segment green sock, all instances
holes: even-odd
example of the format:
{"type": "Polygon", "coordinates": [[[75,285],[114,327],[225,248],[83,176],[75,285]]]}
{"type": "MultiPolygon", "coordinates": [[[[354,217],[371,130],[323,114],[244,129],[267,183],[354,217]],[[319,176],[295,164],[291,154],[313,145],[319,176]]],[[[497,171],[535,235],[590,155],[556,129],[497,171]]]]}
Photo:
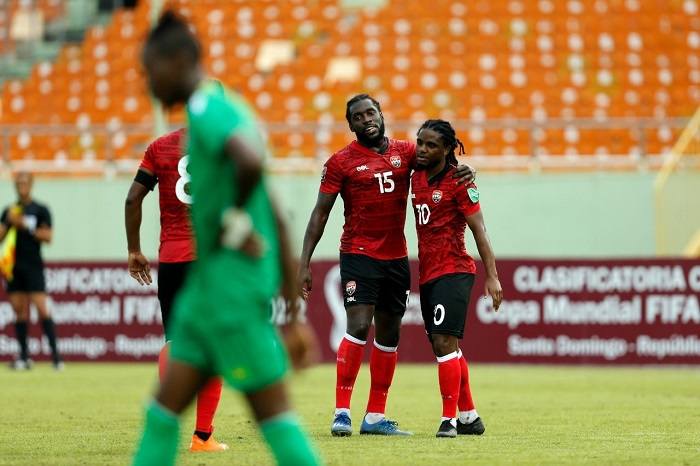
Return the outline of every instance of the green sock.
{"type": "Polygon", "coordinates": [[[163,465],[174,465],[179,438],[179,420],[177,416],[163,407],[154,400],[149,405],[146,411],[146,415],[144,431],[137,451],[135,455],[133,465],[138,466],[163,465]]]}
{"type": "Polygon", "coordinates": [[[311,445],[306,435],[303,431],[296,417],[291,413],[285,413],[262,422],[260,426],[264,437],[271,449],[278,465],[283,466],[311,466],[320,465],[321,462],[316,452],[311,445]]]}

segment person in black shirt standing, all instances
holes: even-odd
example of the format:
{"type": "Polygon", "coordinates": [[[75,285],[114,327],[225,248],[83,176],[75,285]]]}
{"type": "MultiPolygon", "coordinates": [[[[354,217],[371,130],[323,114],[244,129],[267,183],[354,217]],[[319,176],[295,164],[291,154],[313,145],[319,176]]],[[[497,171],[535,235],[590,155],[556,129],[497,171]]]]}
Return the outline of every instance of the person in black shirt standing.
{"type": "Polygon", "coordinates": [[[18,201],[4,209],[0,220],[0,242],[4,239],[11,228],[15,228],[16,232],[15,261],[11,276],[7,281],[7,291],[10,302],[16,314],[15,330],[20,350],[19,358],[12,362],[13,369],[22,370],[31,368],[28,350],[27,339],[30,304],[34,304],[40,315],[43,331],[48,340],[52,353],[53,367],[58,370],[63,369],[63,362],[57,350],[55,326],[48,312],[43,260],[41,254],[41,243],[50,243],[52,236],[51,216],[47,207],[34,201],[31,196],[33,177],[29,172],[18,172],[15,177],[15,185],[18,197],[18,201]]]}

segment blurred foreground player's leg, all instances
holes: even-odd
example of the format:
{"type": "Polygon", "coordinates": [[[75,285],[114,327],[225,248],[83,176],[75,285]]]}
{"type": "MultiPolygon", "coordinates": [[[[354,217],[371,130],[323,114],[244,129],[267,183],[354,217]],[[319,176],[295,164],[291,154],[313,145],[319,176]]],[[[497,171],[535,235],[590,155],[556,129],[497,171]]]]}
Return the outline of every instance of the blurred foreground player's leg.
{"type": "MultiPolygon", "coordinates": [[[[190,452],[209,452],[224,451],[229,448],[227,444],[218,442],[212,434],[214,429],[213,420],[221,397],[222,383],[220,378],[214,377],[202,386],[197,396],[195,427],[190,444],[190,452]]],[[[159,355],[159,373],[162,381],[169,353],[168,348],[170,344],[169,332],[170,318],[176,295],[184,285],[187,274],[191,266],[192,262],[180,262],[168,263],[160,262],[158,277],[158,296],[161,306],[162,317],[167,341],[163,351],[159,355]]],[[[194,242],[191,237],[190,243],[194,242]]]]}

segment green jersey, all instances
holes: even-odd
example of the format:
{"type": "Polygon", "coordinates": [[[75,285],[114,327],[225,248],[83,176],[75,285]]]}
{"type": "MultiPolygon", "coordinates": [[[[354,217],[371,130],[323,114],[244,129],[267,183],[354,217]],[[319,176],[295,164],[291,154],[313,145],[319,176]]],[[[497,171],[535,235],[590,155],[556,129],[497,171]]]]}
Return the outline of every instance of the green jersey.
{"type": "Polygon", "coordinates": [[[192,198],[192,219],[196,242],[197,259],[193,271],[193,280],[204,280],[210,284],[212,280],[222,282],[222,289],[268,300],[276,293],[280,282],[279,247],[276,223],[266,188],[263,180],[256,186],[243,207],[251,217],[255,231],[261,236],[265,243],[265,252],[262,258],[252,258],[240,252],[223,248],[220,244],[220,228],[222,211],[234,205],[239,194],[235,183],[236,165],[223,149],[231,136],[240,137],[263,155],[265,146],[257,125],[255,114],[242,98],[229,91],[218,81],[205,81],[191,97],[187,105],[189,170],[191,178],[190,191],[192,198]]]}

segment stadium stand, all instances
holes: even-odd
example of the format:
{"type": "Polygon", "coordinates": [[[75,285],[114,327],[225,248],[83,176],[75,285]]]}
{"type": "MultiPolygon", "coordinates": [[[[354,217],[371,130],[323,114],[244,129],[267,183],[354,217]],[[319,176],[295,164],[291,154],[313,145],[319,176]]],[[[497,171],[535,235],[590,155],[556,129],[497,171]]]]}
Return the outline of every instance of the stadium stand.
{"type": "MultiPolygon", "coordinates": [[[[281,159],[321,159],[351,139],[343,118],[347,96],[365,90],[380,99],[393,136],[410,137],[424,118],[437,116],[454,121],[469,153],[516,165],[534,158],[575,165],[591,160],[625,160],[635,164],[661,165],[654,156],[668,151],[700,102],[700,8],[696,0],[566,0],[388,1],[379,8],[347,8],[338,0],[278,1],[173,0],[165,3],[189,18],[203,43],[208,72],[243,93],[255,105],[266,124],[274,154],[281,159]]],[[[149,1],[140,1],[135,9],[118,10],[108,25],[90,28],[81,46],[65,46],[54,63],[39,62],[26,80],[12,80],[4,83],[2,124],[43,126],[43,130],[22,129],[7,133],[7,160],[46,160],[60,165],[73,160],[89,166],[95,161],[136,159],[152,132],[153,116],[138,62],[140,43],[149,25],[149,1]]],[[[182,111],[170,115],[174,125],[182,120],[182,111]]]]}

